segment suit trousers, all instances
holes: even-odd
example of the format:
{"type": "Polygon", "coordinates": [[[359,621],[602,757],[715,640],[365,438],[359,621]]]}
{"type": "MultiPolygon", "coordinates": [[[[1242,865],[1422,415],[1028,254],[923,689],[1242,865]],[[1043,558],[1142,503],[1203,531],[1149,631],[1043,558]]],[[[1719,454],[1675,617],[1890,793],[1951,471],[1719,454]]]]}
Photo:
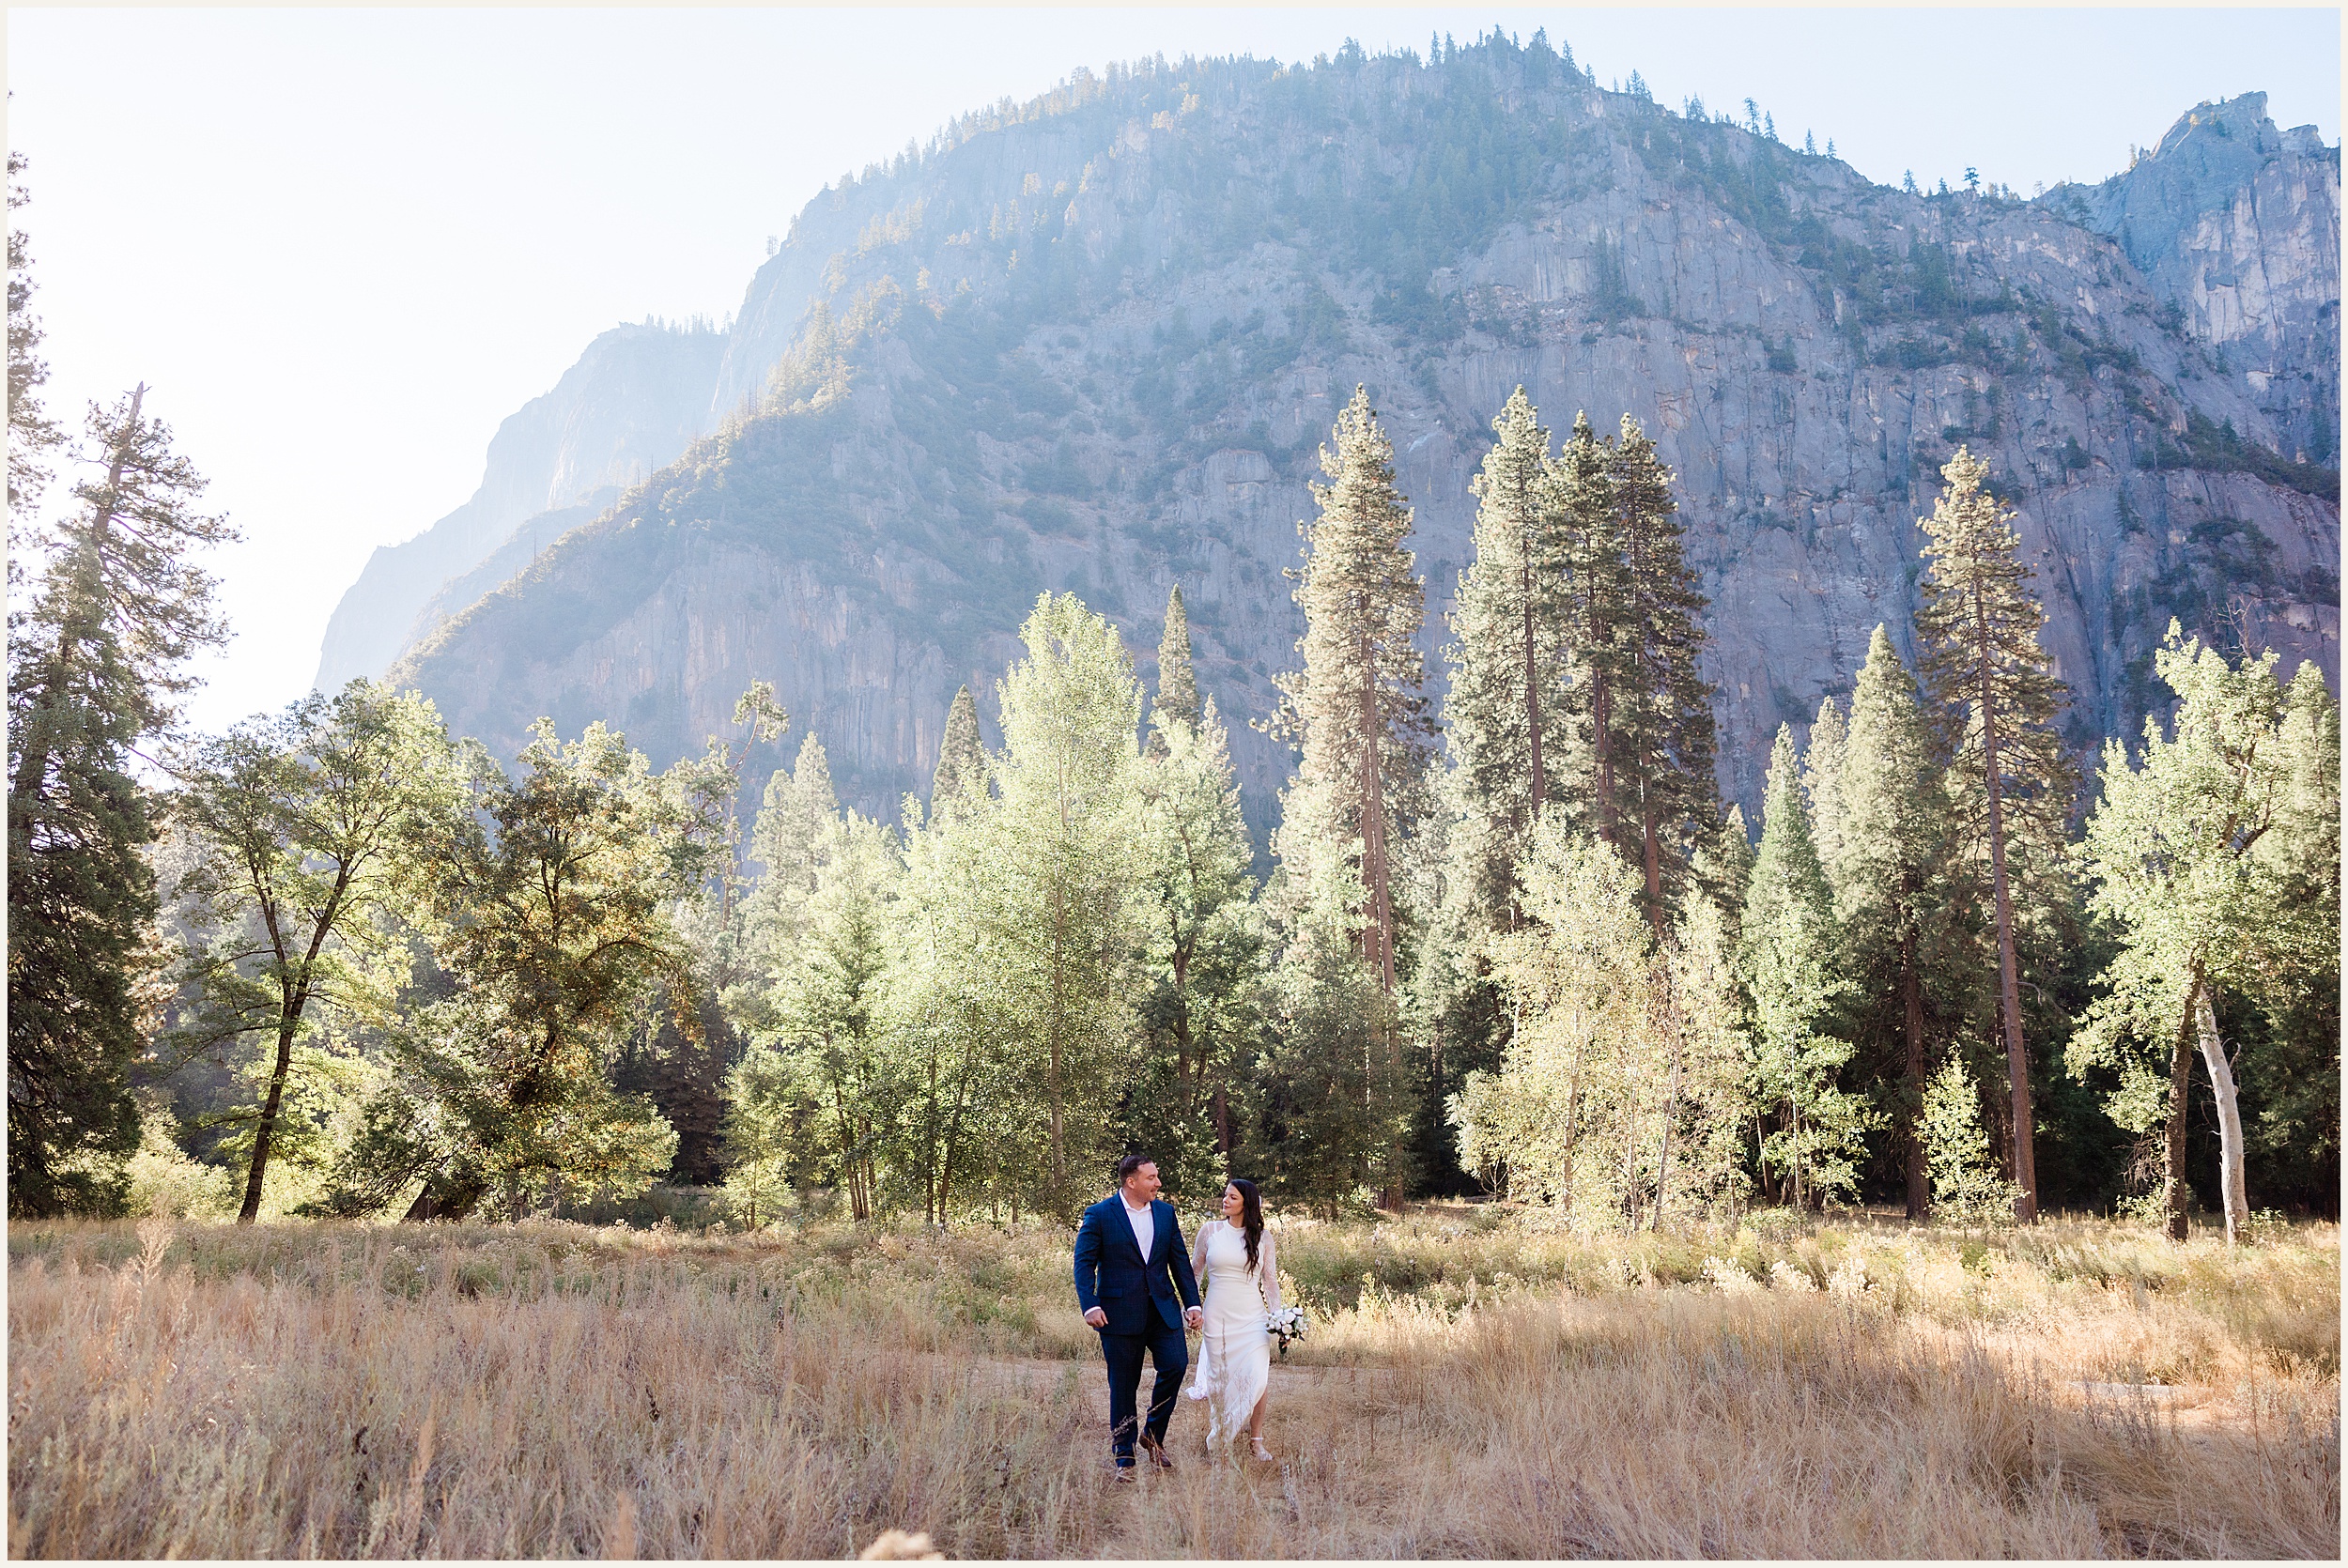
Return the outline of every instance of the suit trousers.
{"type": "Polygon", "coordinates": [[[1119,1468],[1134,1466],[1136,1425],[1136,1400],[1145,1350],[1156,1368],[1145,1430],[1151,1438],[1162,1443],[1188,1360],[1184,1330],[1165,1326],[1152,1303],[1153,1331],[1148,1334],[1100,1333],[1108,1373],[1113,1446],[1119,1468]]]}

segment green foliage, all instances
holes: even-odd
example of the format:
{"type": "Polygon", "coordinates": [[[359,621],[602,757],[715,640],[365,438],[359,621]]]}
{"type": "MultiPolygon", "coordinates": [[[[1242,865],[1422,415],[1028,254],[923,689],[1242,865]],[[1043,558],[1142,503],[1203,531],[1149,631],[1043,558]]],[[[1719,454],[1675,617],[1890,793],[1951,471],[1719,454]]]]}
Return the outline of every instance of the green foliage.
{"type": "Polygon", "coordinates": [[[1980,1093],[1959,1053],[1952,1052],[1923,1089],[1917,1130],[1928,1162],[1933,1215],[1946,1222],[1986,1224],[2007,1223],[2013,1220],[2016,1186],[2000,1176],[1986,1133],[1980,1124],[1980,1093]]]}
{"type": "Polygon", "coordinates": [[[368,1102],[363,1130],[346,1153],[329,1207],[345,1213],[376,1211],[421,1183],[409,1218],[463,1217],[486,1202],[519,1212],[565,1191],[638,1192],[672,1163],[676,1136],[647,1101],[614,1091],[607,1068],[643,1005],[661,990],[689,995],[691,954],[673,928],[672,910],[701,887],[721,848],[729,776],[716,759],[689,760],[659,774],[601,724],[566,745],[542,721],[513,778],[493,773],[474,784],[476,808],[416,846],[424,873],[419,920],[451,985],[450,995],[412,1012],[394,1040],[391,1085],[368,1102]]]}
{"type": "Polygon", "coordinates": [[[1773,751],[1765,801],[1763,831],[1741,922],[1738,964],[1753,1005],[1753,1093],[1756,1103],[1784,1121],[1763,1138],[1763,1164],[1784,1175],[1797,1207],[1839,1193],[1853,1194],[1865,1134],[1878,1120],[1862,1100],[1839,1085],[1839,1071],[1851,1053],[1851,1045],[1825,1029],[1835,1003],[1851,990],[1835,959],[1830,892],[1813,841],[1797,776],[1798,762],[1789,728],[1781,728],[1773,751]]]}
{"type": "Polygon", "coordinates": [[[188,1016],[165,1037],[174,1054],[234,1053],[250,1060],[257,1097],[214,1119],[239,1127],[250,1167],[239,1220],[256,1220],[273,1151],[316,1169],[332,1159],[320,1142],[337,1097],[314,1092],[351,1074],[349,1067],[315,1044],[322,1015],[383,1022],[407,954],[393,931],[404,889],[425,872],[411,858],[416,847],[446,838],[466,803],[464,779],[435,709],[419,696],[355,681],[337,696],[311,693],[273,719],[255,720],[189,750],[178,761],[175,814],[192,842],[195,857],[176,892],[204,938],[182,968],[180,983],[195,992],[188,1016]]]}
{"type": "Polygon", "coordinates": [[[1621,858],[1545,816],[1521,871],[1526,923],[1522,930],[1491,938],[1494,969],[1518,1019],[1500,1074],[1471,1076],[1452,1105],[1466,1164],[1505,1181],[1512,1195],[1561,1204],[1586,1224],[1618,1223],[1630,1215],[1643,1129],[1652,1129],[1659,1075],[1653,1047],[1661,976],[1656,973],[1654,934],[1639,908],[1639,878],[1621,858]]]}
{"type": "Polygon", "coordinates": [[[212,579],[191,557],[235,537],[224,520],[193,511],[205,482],[172,449],[169,428],[143,414],[143,386],[110,408],[91,407],[87,428],[91,473],[72,487],[76,505],[49,538],[45,568],[28,606],[10,592],[8,717],[8,1196],[10,1215],[41,1215],[119,1204],[118,1162],[140,1144],[129,1065],[145,1050],[144,1014],[156,957],[147,938],[158,902],[145,848],[156,837],[147,790],[133,776],[134,746],[171,729],[189,657],[226,636],[211,610],[212,579]]]}
{"type": "Polygon", "coordinates": [[[2289,703],[2275,674],[2276,654],[2234,666],[2172,624],[2155,664],[2179,699],[2171,734],[2148,718],[2139,763],[2115,740],[2105,748],[2102,797],[2087,824],[2081,858],[2095,885],[2090,905],[2116,921],[2124,946],[2103,976],[2109,991],[2084,1015],[2068,1053],[2074,1072],[2102,1066],[2119,1074],[2110,1109],[2123,1125],[2149,1126],[2159,1109],[2178,1116],[2183,1107],[2161,1091],[2173,1042],[2189,1034],[2200,1044],[2217,1103],[2229,1236],[2248,1223],[2246,1136],[2232,1070],[2217,1035],[2216,996],[2224,990],[2257,997],[2288,1016],[2314,986],[2336,991],[2339,949],[2337,708],[2318,679],[2294,682],[2289,703]]]}

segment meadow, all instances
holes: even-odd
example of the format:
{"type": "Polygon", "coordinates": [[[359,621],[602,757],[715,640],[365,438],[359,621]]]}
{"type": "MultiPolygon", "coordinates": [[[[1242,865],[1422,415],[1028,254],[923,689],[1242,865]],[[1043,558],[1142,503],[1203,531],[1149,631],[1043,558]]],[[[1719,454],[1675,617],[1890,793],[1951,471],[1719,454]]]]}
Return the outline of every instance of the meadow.
{"type": "Polygon", "coordinates": [[[1129,1489],[1108,1484],[1104,1373],[1068,1287],[1068,1232],[1047,1225],[862,1229],[829,1220],[734,1234],[533,1222],[511,1226],[17,1222],[8,1227],[8,1548],[12,1557],[575,1556],[842,1558],[900,1529],[957,1556],[2337,1557],[2340,1545],[2339,1228],[2269,1226],[2250,1247],[2085,1219],[1974,1234],[1854,1215],[1622,1237],[1577,1237],[1493,1207],[1426,1206],[1398,1218],[1282,1227],[1283,1271],[1316,1320],[1311,1337],[1275,1364],[1267,1432],[1276,1467],[1206,1459],[1198,1407],[1179,1407],[1169,1441],[1179,1468],[1129,1489]]]}

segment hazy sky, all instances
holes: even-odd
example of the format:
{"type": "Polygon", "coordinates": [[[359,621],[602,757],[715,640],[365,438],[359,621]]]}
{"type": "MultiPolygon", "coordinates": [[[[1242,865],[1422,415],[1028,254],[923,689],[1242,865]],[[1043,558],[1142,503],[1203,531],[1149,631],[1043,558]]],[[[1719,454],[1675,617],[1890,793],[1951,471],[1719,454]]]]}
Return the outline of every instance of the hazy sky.
{"type": "Polygon", "coordinates": [[[1172,9],[919,10],[119,10],[11,7],[8,19],[8,145],[31,159],[26,227],[52,364],[51,411],[70,416],[140,381],[246,539],[215,561],[237,637],[193,709],[208,728],[292,699],[308,684],[326,618],[374,546],[410,536],[471,496],[497,423],[553,383],[596,333],[625,319],[732,315],[771,237],[830,179],[925,138],[956,112],[1043,90],[1074,68],[1160,53],[1308,59],[1343,43],[1425,49],[1430,32],[1548,31],[1609,85],[1637,69],[1666,104],[1696,93],[1717,111],[1753,97],[1794,144],[1808,131],[1872,178],[1958,181],[1966,165],[2018,189],[2115,173],[2197,101],[2264,89],[2276,122],[2340,134],[2338,10],[1172,9]]]}

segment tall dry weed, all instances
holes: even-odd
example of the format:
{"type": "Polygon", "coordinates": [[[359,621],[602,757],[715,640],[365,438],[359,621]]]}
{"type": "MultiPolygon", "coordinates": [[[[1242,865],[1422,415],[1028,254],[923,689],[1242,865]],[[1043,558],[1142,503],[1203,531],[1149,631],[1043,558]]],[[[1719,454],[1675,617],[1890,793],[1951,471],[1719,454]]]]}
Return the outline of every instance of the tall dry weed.
{"type": "Polygon", "coordinates": [[[1410,1227],[1293,1229],[1282,1259],[1318,1316],[1316,1337],[1274,1369],[1269,1436],[1279,1468],[1207,1463],[1194,1410],[1177,1412],[1177,1471],[1115,1488],[1104,1465],[1104,1376],[1066,1285],[1066,1238],[1047,1230],[860,1233],[843,1226],[720,1239],[550,1225],[460,1227],[19,1225],[10,1232],[9,1549],[25,1556],[847,1557],[899,1529],[955,1556],[2335,1556],[2340,1528],[2337,1230],[2232,1254],[2104,1225],[1990,1238],[1825,1228],[1590,1240],[1429,1216],[1410,1227]]]}

